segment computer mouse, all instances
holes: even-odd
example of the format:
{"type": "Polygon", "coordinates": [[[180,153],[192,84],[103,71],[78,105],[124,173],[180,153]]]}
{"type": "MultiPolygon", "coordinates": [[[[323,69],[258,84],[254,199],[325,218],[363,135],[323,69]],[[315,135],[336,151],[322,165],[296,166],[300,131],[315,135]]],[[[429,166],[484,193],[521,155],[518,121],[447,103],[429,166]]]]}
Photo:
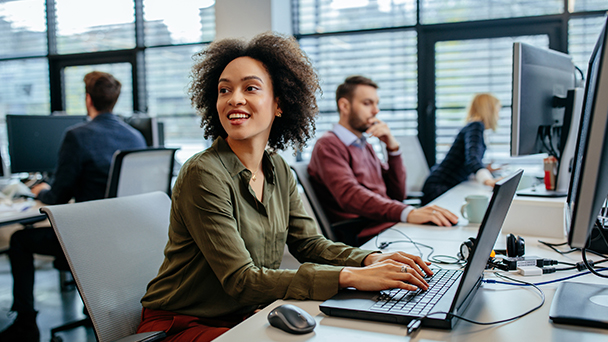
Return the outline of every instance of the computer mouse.
{"type": "Polygon", "coordinates": [[[271,325],[292,334],[305,334],[313,331],[316,326],[316,321],[312,316],[302,309],[294,305],[286,304],[279,306],[272,310],[267,317],[270,324],[271,325]]]}

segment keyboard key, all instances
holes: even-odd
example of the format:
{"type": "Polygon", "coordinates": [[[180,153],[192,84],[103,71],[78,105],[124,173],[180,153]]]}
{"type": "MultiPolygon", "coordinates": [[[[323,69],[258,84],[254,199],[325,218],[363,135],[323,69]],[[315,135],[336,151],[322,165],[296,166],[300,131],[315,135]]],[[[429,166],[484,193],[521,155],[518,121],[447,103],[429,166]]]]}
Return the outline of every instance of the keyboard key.
{"type": "Polygon", "coordinates": [[[370,308],[374,311],[383,312],[393,312],[406,315],[418,316],[422,317],[429,313],[433,306],[440,300],[442,295],[446,293],[449,288],[460,276],[462,272],[454,270],[434,270],[434,275],[426,278],[430,288],[425,291],[419,289],[415,291],[408,291],[400,289],[395,289],[383,291],[377,302],[370,308]]]}

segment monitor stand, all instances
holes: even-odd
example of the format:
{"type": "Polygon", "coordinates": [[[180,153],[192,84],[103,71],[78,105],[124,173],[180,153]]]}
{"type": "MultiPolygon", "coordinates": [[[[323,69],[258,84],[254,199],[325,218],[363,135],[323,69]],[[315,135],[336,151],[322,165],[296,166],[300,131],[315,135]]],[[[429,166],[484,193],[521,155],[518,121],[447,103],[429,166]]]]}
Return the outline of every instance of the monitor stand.
{"type": "Polygon", "coordinates": [[[556,190],[546,190],[544,184],[531,188],[519,190],[515,194],[522,196],[547,197],[567,197],[570,182],[572,167],[578,134],[580,118],[582,107],[584,90],[581,88],[577,88],[569,90],[566,100],[563,128],[560,144],[562,147],[560,151],[561,156],[559,161],[555,184],[556,190]]]}
{"type": "Polygon", "coordinates": [[[558,191],[546,190],[544,185],[545,184],[525,189],[517,190],[516,194],[520,196],[546,197],[567,197],[567,191],[562,191],[556,190],[558,191]]]}

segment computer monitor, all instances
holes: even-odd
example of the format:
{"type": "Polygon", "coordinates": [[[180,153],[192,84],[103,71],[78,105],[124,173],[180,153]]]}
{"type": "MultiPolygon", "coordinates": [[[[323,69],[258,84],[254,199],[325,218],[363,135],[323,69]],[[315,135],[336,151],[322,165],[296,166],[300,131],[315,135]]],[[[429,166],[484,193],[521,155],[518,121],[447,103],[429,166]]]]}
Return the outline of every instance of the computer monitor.
{"type": "Polygon", "coordinates": [[[32,172],[50,173],[54,172],[57,165],[58,154],[66,129],[72,126],[86,121],[87,116],[67,115],[15,115],[7,114],[6,120],[8,143],[8,147],[10,159],[10,169],[11,173],[32,172]]]}
{"type": "Polygon", "coordinates": [[[576,69],[569,55],[549,49],[545,49],[522,43],[516,42],[513,46],[513,68],[511,146],[511,156],[520,156],[544,153],[555,156],[560,163],[557,175],[557,180],[556,192],[550,193],[545,192],[517,193],[542,196],[566,196],[568,188],[570,159],[574,151],[573,147],[576,139],[576,127],[571,127],[571,123],[576,123],[580,109],[582,92],[576,90],[576,69]]]}
{"type": "Polygon", "coordinates": [[[124,119],[124,121],[134,128],[141,132],[145,139],[148,147],[160,147],[164,146],[164,126],[162,122],[158,121],[156,117],[142,116],[132,116],[124,119]]]}
{"type": "Polygon", "coordinates": [[[592,229],[596,223],[601,209],[608,195],[608,94],[608,57],[606,51],[606,25],[604,27],[590,59],[586,85],[574,161],[567,201],[566,229],[570,246],[581,248],[585,247],[592,229]]]}
{"type": "MultiPolygon", "coordinates": [[[[568,233],[568,244],[574,248],[583,248],[583,259],[586,260],[585,254],[591,232],[597,228],[605,242],[607,233],[597,218],[608,194],[608,117],[608,55],[606,50],[608,47],[606,22],[590,59],[579,129],[574,162],[567,202],[566,229],[568,233]]],[[[550,311],[550,317],[554,323],[570,324],[596,327],[608,329],[608,319],[606,315],[608,308],[608,286],[587,282],[561,282],[555,293],[550,311]]],[[[607,277],[607,275],[592,271],[598,276],[607,277]]]]}

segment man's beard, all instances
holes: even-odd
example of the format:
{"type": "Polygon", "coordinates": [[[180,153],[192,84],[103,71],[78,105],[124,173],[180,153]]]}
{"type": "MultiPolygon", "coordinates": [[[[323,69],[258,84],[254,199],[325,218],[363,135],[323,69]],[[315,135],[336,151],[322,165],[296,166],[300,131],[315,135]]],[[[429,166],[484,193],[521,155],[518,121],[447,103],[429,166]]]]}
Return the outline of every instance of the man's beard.
{"type": "Polygon", "coordinates": [[[354,129],[361,132],[362,133],[366,132],[370,125],[366,124],[368,123],[363,121],[358,117],[354,116],[354,114],[352,110],[351,111],[349,115],[349,125],[354,129]]]}

